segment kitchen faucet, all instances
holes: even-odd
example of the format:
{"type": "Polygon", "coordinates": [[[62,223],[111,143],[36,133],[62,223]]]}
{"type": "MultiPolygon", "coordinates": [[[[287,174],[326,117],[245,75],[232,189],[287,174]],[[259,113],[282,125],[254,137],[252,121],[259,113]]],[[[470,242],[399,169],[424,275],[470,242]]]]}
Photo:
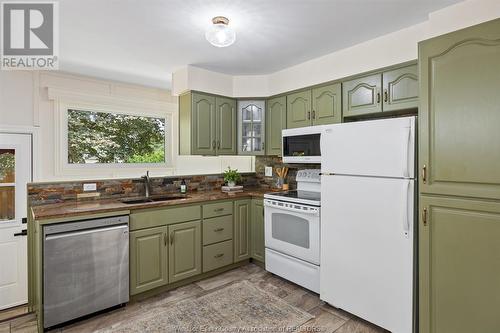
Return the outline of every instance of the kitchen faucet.
{"type": "Polygon", "coordinates": [[[149,171],[147,171],[145,176],[140,177],[143,179],[144,179],[145,191],[145,197],[148,198],[149,198],[150,194],[150,182],[149,171]]]}

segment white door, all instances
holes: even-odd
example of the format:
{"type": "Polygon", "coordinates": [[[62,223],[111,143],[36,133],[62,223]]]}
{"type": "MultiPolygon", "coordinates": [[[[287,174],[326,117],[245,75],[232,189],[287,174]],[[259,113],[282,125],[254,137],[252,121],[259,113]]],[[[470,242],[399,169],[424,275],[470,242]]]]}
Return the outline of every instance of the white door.
{"type": "Polygon", "coordinates": [[[322,172],[349,175],[379,176],[401,178],[414,178],[415,117],[398,118],[337,124],[324,126],[324,130],[321,137],[322,172]]]}
{"type": "Polygon", "coordinates": [[[31,171],[32,167],[31,154],[31,135],[19,134],[0,134],[0,268],[0,310],[22,304],[27,303],[27,239],[25,232],[27,225],[22,223],[22,219],[27,216],[27,183],[31,181],[31,171]]]}
{"type": "Polygon", "coordinates": [[[413,297],[413,244],[414,240],[413,213],[413,180],[384,178],[341,176],[322,176],[322,208],[320,294],[321,299],[395,333],[412,333],[413,297]]]}

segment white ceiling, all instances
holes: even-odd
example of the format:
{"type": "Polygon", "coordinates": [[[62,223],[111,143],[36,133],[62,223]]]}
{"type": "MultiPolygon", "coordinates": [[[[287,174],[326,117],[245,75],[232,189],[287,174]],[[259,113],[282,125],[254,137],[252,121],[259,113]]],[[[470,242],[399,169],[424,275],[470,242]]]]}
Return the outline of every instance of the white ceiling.
{"type": "Polygon", "coordinates": [[[191,65],[232,75],[268,74],[319,56],[425,21],[431,12],[462,0],[61,0],[60,5],[60,69],[81,74],[166,88],[170,87],[171,73],[182,66],[191,65]],[[225,14],[230,20],[230,25],[236,30],[237,38],[235,44],[226,48],[214,48],[204,38],[205,28],[211,24],[211,17],[225,14]]]}

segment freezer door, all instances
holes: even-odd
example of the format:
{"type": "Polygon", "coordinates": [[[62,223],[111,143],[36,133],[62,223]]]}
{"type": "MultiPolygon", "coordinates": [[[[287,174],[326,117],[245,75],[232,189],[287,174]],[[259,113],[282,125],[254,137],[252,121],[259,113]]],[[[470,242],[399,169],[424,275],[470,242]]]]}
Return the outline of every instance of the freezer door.
{"type": "Polygon", "coordinates": [[[414,180],[366,177],[334,176],[322,176],[321,256],[320,293],[321,299],[336,307],[341,308],[392,332],[405,333],[412,333],[413,295],[413,252],[414,233],[413,214],[414,180]]]}
{"type": "Polygon", "coordinates": [[[415,134],[415,117],[406,117],[378,120],[346,123],[324,126],[324,131],[321,136],[322,172],[347,175],[358,175],[403,178],[414,178],[415,134]]]}

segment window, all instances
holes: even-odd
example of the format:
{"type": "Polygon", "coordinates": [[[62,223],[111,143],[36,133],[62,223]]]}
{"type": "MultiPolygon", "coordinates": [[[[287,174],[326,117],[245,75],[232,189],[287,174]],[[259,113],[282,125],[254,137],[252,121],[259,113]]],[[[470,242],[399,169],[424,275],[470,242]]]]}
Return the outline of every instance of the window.
{"type": "Polygon", "coordinates": [[[15,150],[11,149],[0,149],[0,221],[11,220],[15,218],[15,150]]]}
{"type": "Polygon", "coordinates": [[[67,158],[68,164],[119,164],[147,163],[152,164],[167,163],[166,142],[166,118],[142,116],[67,108],[67,158]]]}

